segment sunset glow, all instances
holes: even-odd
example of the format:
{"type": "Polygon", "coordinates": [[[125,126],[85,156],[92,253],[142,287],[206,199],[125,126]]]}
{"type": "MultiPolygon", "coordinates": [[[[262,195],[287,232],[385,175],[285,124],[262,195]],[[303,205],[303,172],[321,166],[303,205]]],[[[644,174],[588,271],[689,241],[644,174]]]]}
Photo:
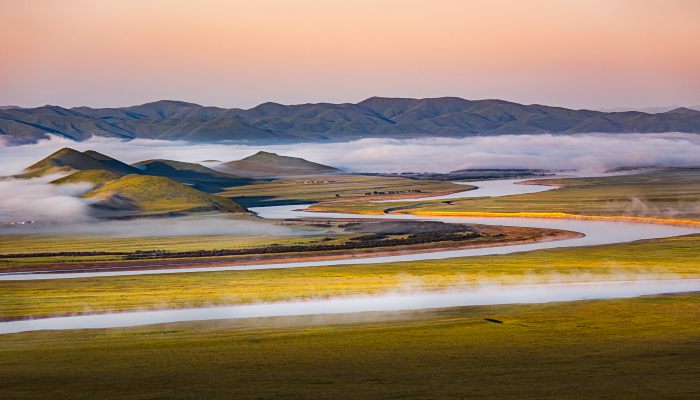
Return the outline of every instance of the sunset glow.
{"type": "Polygon", "coordinates": [[[416,97],[457,96],[474,99],[500,98],[521,102],[593,108],[700,104],[700,2],[689,0],[655,1],[611,0],[575,1],[375,1],[333,2],[317,0],[289,1],[86,1],[4,1],[0,7],[3,63],[0,78],[0,105],[38,106],[48,103],[69,106],[122,106],[169,98],[225,107],[250,107],[266,101],[286,103],[358,101],[374,95],[416,97]]]}

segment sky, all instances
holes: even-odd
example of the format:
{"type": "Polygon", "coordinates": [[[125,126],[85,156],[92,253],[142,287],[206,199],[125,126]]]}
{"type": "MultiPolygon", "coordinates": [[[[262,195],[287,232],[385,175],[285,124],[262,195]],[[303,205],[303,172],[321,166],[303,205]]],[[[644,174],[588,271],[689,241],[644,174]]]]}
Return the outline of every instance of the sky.
{"type": "Polygon", "coordinates": [[[692,0],[487,0],[358,0],[350,1],[304,0],[291,1],[155,0],[0,0],[0,55],[0,105],[125,106],[163,99],[174,99],[215,106],[248,108],[267,101],[291,104],[314,102],[357,102],[371,96],[416,97],[458,96],[470,99],[499,98],[528,104],[535,103],[581,108],[645,107],[700,104],[700,1],[692,0]]]}

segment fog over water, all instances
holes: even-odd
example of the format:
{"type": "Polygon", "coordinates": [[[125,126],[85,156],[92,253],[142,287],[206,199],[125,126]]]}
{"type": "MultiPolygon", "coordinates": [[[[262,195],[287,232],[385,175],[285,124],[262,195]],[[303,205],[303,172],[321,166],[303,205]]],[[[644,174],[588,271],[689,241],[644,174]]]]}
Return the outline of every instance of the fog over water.
{"type": "Polygon", "coordinates": [[[191,162],[210,160],[230,161],[248,156],[260,150],[304,158],[344,169],[350,172],[445,172],[468,168],[506,168],[573,169],[583,172],[600,171],[620,167],[651,166],[700,166],[700,135],[676,133],[646,134],[512,135],[458,138],[380,139],[365,139],[341,143],[310,143],[264,146],[250,146],[235,144],[195,144],[182,142],[141,139],[126,141],[110,138],[95,137],[84,142],[78,142],[56,137],[32,145],[14,146],[0,146],[0,176],[19,172],[28,165],[63,147],[70,147],[80,150],[93,149],[129,163],[156,158],[162,158],[191,162]]]}
{"type": "MultiPolygon", "coordinates": [[[[657,294],[690,292],[700,290],[700,280],[696,279],[680,280],[646,280],[595,282],[528,284],[507,286],[495,285],[484,285],[465,289],[440,292],[401,292],[372,296],[339,297],[327,299],[212,307],[112,313],[24,320],[7,322],[0,322],[0,334],[42,330],[85,329],[125,327],[174,322],[267,317],[390,311],[402,311],[464,306],[507,304],[525,304],[598,299],[626,298],[657,294]]],[[[353,317],[350,313],[347,320],[352,321],[353,317]]]]}

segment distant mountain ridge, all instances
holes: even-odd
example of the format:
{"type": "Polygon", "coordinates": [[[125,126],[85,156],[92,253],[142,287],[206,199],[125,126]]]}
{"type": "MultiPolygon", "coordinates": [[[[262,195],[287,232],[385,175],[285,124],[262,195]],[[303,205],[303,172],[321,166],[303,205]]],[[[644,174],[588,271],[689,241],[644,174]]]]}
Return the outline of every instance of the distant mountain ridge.
{"type": "Polygon", "coordinates": [[[372,97],[361,102],[336,104],[328,103],[289,105],[266,103],[250,109],[207,107],[187,102],[164,100],[131,107],[115,108],[100,108],[78,107],[69,109],[57,106],[46,106],[35,108],[0,108],[0,140],[10,144],[33,143],[52,134],[79,141],[85,140],[93,135],[126,139],[140,138],[200,142],[216,142],[227,141],[256,144],[332,141],[342,141],[370,137],[410,138],[429,136],[440,137],[458,137],[488,135],[516,134],[633,133],[679,132],[700,133],[700,111],[688,108],[681,108],[659,113],[648,113],[636,111],[610,112],[571,109],[534,104],[526,105],[500,100],[469,100],[453,97],[419,99],[372,97]]]}

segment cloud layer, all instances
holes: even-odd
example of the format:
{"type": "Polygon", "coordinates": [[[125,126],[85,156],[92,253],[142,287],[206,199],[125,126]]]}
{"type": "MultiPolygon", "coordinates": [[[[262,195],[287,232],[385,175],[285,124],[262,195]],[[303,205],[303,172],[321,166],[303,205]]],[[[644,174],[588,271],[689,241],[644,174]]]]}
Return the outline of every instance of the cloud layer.
{"type": "Polygon", "coordinates": [[[81,150],[93,149],[130,163],[147,159],[162,158],[193,162],[212,159],[228,161],[248,156],[260,150],[272,151],[280,154],[299,157],[342,168],[350,172],[446,172],[466,168],[508,168],[573,169],[585,172],[601,172],[611,168],[645,166],[700,166],[700,135],[675,133],[658,134],[590,134],[559,136],[553,135],[515,135],[459,138],[385,139],[366,139],[343,143],[313,143],[267,146],[251,146],[228,144],[191,144],[180,142],[139,139],[127,142],[109,138],[93,138],[84,142],[75,142],[55,137],[37,144],[11,147],[0,147],[0,174],[5,175],[19,172],[23,168],[62,147],[68,146],[81,150]]]}
{"type": "Polygon", "coordinates": [[[51,221],[57,223],[70,223],[85,222],[91,219],[89,211],[89,201],[78,196],[91,188],[90,184],[77,184],[55,185],[49,184],[47,179],[32,179],[30,180],[8,180],[0,181],[0,223],[5,223],[21,221],[51,221]]]}

